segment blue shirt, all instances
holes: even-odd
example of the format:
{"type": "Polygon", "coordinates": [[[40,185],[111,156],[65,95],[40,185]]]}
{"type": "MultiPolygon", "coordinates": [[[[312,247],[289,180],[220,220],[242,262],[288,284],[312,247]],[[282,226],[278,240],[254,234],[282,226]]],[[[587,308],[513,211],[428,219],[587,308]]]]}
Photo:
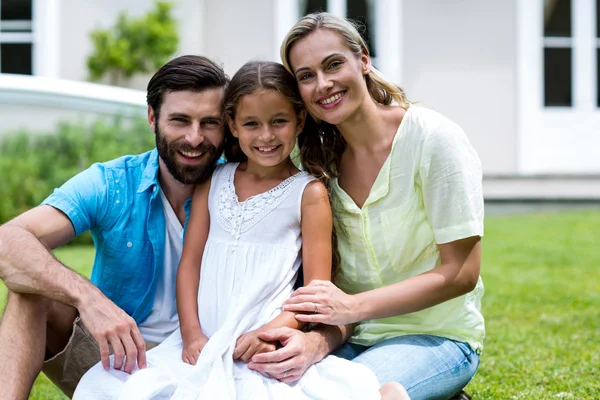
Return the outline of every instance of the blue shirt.
{"type": "MultiPolygon", "coordinates": [[[[151,313],[158,277],[162,270],[164,259],[165,235],[166,226],[162,202],[159,195],[158,168],[158,153],[155,149],[139,155],[126,156],[104,163],[97,163],[72,178],[50,195],[43,203],[60,210],[69,217],[77,235],[90,230],[94,241],[96,250],[91,280],[106,296],[140,323],[151,313]]],[[[184,206],[189,214],[190,203],[190,198],[184,206]]]]}

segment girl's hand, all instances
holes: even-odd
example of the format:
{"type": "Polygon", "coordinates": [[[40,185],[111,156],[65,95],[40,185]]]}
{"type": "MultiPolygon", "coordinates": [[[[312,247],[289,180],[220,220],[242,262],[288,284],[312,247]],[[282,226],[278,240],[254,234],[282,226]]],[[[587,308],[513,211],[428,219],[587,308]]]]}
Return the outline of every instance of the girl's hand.
{"type": "Polygon", "coordinates": [[[329,281],[313,280],[309,285],[295,290],[283,305],[283,310],[297,313],[296,317],[299,321],[313,323],[322,323],[330,325],[344,325],[358,322],[361,320],[358,310],[358,302],[354,296],[345,293],[329,281]]]}
{"type": "Polygon", "coordinates": [[[197,361],[202,350],[206,344],[208,342],[209,338],[201,332],[200,332],[191,338],[183,341],[182,361],[191,365],[196,365],[197,361]]]}
{"type": "Polygon", "coordinates": [[[260,330],[254,330],[241,335],[237,340],[233,355],[233,359],[239,359],[247,363],[255,354],[265,353],[275,351],[276,347],[274,343],[265,341],[259,338],[260,330]]]}

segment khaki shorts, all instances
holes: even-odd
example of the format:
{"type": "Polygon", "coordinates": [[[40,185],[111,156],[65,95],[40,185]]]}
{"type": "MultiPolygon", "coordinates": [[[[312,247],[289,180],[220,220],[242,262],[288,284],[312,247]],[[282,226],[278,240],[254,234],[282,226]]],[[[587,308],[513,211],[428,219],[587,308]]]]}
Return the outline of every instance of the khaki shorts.
{"type": "MultiPolygon", "coordinates": [[[[101,360],[100,355],[99,346],[93,337],[88,331],[78,316],[73,324],[73,331],[65,348],[59,353],[45,361],[43,367],[42,372],[66,395],[71,398],[80,380],[89,369],[101,360]]],[[[147,351],[157,345],[156,343],[146,342],[147,351]]]]}

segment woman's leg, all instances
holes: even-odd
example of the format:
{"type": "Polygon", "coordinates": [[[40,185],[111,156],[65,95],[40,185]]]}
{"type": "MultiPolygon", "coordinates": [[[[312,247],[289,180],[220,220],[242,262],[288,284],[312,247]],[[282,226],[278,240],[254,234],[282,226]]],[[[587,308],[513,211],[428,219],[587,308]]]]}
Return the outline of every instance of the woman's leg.
{"type": "Polygon", "coordinates": [[[411,399],[434,399],[447,400],[459,392],[473,377],[479,364],[479,357],[467,344],[440,337],[427,335],[409,335],[394,338],[381,342],[360,353],[353,361],[366,365],[373,371],[382,385],[391,382],[398,382],[406,389],[411,399]]]}

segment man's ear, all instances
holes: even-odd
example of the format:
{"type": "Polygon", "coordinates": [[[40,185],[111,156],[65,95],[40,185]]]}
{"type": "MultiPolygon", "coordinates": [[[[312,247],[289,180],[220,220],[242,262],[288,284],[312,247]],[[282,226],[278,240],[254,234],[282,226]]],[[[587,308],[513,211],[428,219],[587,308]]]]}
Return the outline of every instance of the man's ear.
{"type": "Polygon", "coordinates": [[[153,109],[149,104],[147,112],[148,116],[148,120],[149,126],[152,131],[152,132],[156,132],[156,126],[157,122],[155,114],[153,109]]]}
{"type": "Polygon", "coordinates": [[[239,135],[235,126],[235,122],[228,116],[226,117],[226,121],[232,134],[234,137],[239,138],[239,135]]]}
{"type": "Polygon", "coordinates": [[[299,112],[297,116],[297,131],[296,135],[298,136],[302,131],[304,127],[306,119],[307,114],[307,110],[303,110],[299,112]]]}

